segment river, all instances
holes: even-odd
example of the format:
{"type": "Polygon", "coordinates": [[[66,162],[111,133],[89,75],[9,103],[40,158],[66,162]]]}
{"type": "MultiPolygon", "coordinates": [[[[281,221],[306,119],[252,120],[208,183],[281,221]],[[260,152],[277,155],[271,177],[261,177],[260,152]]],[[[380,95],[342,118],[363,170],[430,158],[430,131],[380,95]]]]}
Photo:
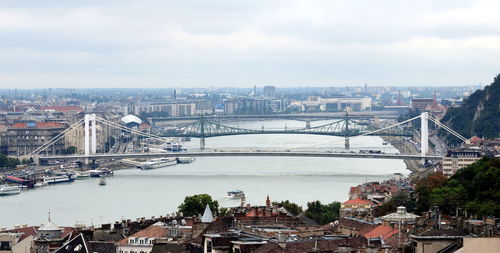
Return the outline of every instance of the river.
{"type": "MultiPolygon", "coordinates": [[[[395,173],[408,174],[403,160],[330,158],[284,157],[203,157],[190,164],[180,164],[169,167],[146,171],[139,170],[134,168],[116,171],[114,177],[108,178],[106,186],[99,186],[96,179],[79,180],[73,183],[49,186],[33,190],[25,190],[20,195],[0,197],[0,227],[12,227],[19,224],[38,225],[46,221],[50,210],[53,222],[59,225],[71,226],[76,223],[97,224],[112,222],[123,218],[132,219],[142,217],[159,216],[174,212],[185,196],[207,192],[223,206],[237,206],[240,201],[224,200],[225,193],[230,190],[239,189],[245,191],[248,203],[255,205],[263,205],[268,194],[272,201],[289,200],[305,207],[308,201],[319,200],[324,203],[347,200],[349,187],[368,181],[383,180],[395,173]]],[[[206,142],[207,148],[239,148],[243,147],[260,148],[298,148],[312,150],[343,150],[343,140],[339,137],[311,135],[242,135],[208,138],[206,142]],[[317,147],[313,144],[325,144],[317,147]]],[[[264,129],[293,128],[305,127],[305,122],[283,120],[261,122],[257,121],[222,123],[237,127],[259,129],[264,125],[264,129]]],[[[382,145],[383,141],[380,137],[366,136],[351,140],[351,149],[378,149],[387,152],[397,152],[391,145],[382,145]]],[[[199,139],[192,139],[185,147],[196,149],[199,144],[199,139]]],[[[329,121],[312,122],[313,126],[325,123],[329,121]]]]}

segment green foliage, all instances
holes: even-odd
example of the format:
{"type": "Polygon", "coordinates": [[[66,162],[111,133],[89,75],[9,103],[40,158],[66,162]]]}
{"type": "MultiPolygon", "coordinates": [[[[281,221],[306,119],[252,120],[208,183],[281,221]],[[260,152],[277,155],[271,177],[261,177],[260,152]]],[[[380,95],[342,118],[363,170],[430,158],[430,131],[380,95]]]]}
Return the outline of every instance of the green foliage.
{"type": "Polygon", "coordinates": [[[21,163],[18,158],[12,158],[0,153],[0,168],[13,168],[20,164],[22,164],[21,163]]]}
{"type": "Polygon", "coordinates": [[[289,211],[291,214],[296,216],[302,213],[303,213],[303,208],[295,203],[288,201],[290,200],[284,200],[286,201],[277,202],[273,202],[273,205],[278,205],[276,206],[282,207],[289,211]]]}
{"type": "Polygon", "coordinates": [[[209,205],[211,210],[217,212],[218,212],[219,208],[219,206],[218,201],[214,200],[213,200],[211,196],[207,194],[196,194],[198,195],[189,196],[185,197],[184,202],[178,207],[178,211],[183,213],[185,217],[186,216],[193,216],[193,215],[197,216],[202,215],[204,211],[207,204],[209,205]]]}
{"type": "MultiPolygon", "coordinates": [[[[500,136],[500,75],[494,78],[494,82],[483,90],[478,90],[469,96],[460,107],[449,109],[441,121],[457,132],[467,138],[469,138],[476,135],[482,138],[496,138],[500,136]]],[[[461,141],[441,128],[439,135],[444,136],[449,144],[454,145],[459,145],[461,141]]]]}
{"type": "Polygon", "coordinates": [[[382,216],[396,211],[398,206],[402,206],[406,207],[407,211],[410,212],[414,212],[416,209],[417,204],[413,199],[412,201],[410,194],[406,191],[400,191],[394,195],[391,199],[377,208],[375,212],[375,216],[382,216]]]}
{"type": "Polygon", "coordinates": [[[487,216],[489,215],[500,216],[500,159],[484,157],[480,160],[466,167],[461,169],[450,178],[443,187],[433,189],[430,195],[431,204],[439,206],[444,213],[453,214],[457,208],[465,209],[470,213],[479,216],[487,216]]]}
{"type": "Polygon", "coordinates": [[[229,209],[224,207],[221,207],[218,212],[220,216],[227,216],[231,213],[229,213],[229,209]]]}
{"type": "Polygon", "coordinates": [[[430,195],[434,189],[438,188],[444,185],[447,180],[445,176],[441,173],[433,173],[422,179],[421,179],[416,183],[415,190],[417,194],[416,208],[418,213],[424,212],[430,210],[431,204],[430,195]]]}
{"type": "Polygon", "coordinates": [[[307,203],[307,210],[305,211],[305,215],[313,220],[319,224],[326,224],[334,221],[335,220],[339,219],[339,213],[341,202],[333,202],[329,204],[323,205],[320,201],[316,201],[310,202],[307,203]]]}
{"type": "Polygon", "coordinates": [[[66,148],[65,153],[68,154],[75,154],[77,150],[78,149],[74,146],[70,146],[66,148]]]}

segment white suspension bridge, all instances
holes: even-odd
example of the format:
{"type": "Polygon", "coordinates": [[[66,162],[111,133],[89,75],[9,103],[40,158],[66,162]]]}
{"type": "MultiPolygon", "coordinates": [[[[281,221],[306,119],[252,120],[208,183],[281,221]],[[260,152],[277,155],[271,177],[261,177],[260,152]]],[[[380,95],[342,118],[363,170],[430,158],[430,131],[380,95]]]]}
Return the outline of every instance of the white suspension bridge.
{"type": "MultiPolygon", "coordinates": [[[[342,139],[328,142],[284,148],[276,148],[267,150],[263,149],[240,149],[236,150],[232,149],[204,149],[205,139],[200,140],[201,151],[169,152],[160,149],[152,149],[147,152],[133,153],[97,153],[97,133],[96,128],[97,124],[102,124],[143,138],[147,138],[161,144],[167,142],[170,138],[140,131],[100,117],[95,114],[87,114],[82,118],[57,135],[34,150],[29,155],[37,164],[53,160],[84,160],[87,164],[89,160],[119,158],[145,158],[191,156],[195,157],[210,156],[285,156],[308,157],[334,157],[357,158],[396,159],[429,160],[441,160],[443,156],[429,155],[429,126],[428,122],[430,121],[466,143],[470,144],[467,139],[448,127],[424,112],[417,116],[401,122],[354,136],[347,136],[342,139]],[[300,151],[297,149],[319,146],[332,145],[339,142],[347,142],[351,139],[358,138],[363,136],[380,135],[390,129],[402,129],[402,127],[419,119],[421,120],[420,135],[420,154],[378,153],[369,153],[346,151],[348,152],[320,151],[300,151]],[[84,131],[84,151],[82,154],[60,155],[40,155],[46,150],[69,134],[83,125],[84,131]]],[[[316,134],[312,132],[308,134],[316,134]]]]}

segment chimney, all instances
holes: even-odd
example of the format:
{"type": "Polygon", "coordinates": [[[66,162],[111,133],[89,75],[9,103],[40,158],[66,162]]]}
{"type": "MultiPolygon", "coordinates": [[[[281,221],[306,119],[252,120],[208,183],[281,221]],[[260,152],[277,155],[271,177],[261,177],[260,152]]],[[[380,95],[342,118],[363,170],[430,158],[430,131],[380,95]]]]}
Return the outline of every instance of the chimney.
{"type": "Polygon", "coordinates": [[[267,208],[271,207],[271,202],[268,194],[267,196],[266,202],[266,206],[267,208]]]}

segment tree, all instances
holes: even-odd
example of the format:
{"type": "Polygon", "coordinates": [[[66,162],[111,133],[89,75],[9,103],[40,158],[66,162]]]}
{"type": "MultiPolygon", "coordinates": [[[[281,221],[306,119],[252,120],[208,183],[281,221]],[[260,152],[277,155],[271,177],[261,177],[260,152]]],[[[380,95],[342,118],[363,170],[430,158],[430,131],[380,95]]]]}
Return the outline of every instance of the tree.
{"type": "Polygon", "coordinates": [[[74,146],[69,146],[68,148],[67,146],[65,153],[68,154],[75,154],[77,150],[78,149],[74,146]]]}
{"type": "Polygon", "coordinates": [[[277,205],[277,206],[285,208],[288,211],[293,215],[296,216],[302,213],[303,213],[303,208],[295,203],[288,201],[290,200],[284,200],[286,201],[277,202],[273,202],[273,205],[277,205]]]}
{"type": "Polygon", "coordinates": [[[488,215],[500,216],[500,159],[484,157],[480,160],[466,167],[459,170],[442,186],[432,190],[429,199],[431,204],[438,205],[445,214],[454,214],[459,208],[477,216],[490,216],[488,215]]]}
{"type": "Polygon", "coordinates": [[[405,206],[408,212],[413,212],[416,208],[416,203],[413,199],[412,201],[410,194],[406,191],[400,191],[394,195],[391,199],[377,208],[376,208],[375,212],[375,216],[382,216],[392,212],[396,212],[398,206],[405,206]]]}
{"type": "Polygon", "coordinates": [[[183,213],[184,216],[197,216],[202,215],[204,211],[207,203],[212,211],[213,212],[218,212],[219,208],[218,200],[213,200],[211,196],[207,194],[196,194],[198,195],[189,196],[185,197],[184,202],[178,207],[178,211],[183,213]]]}
{"type": "Polygon", "coordinates": [[[307,209],[305,212],[305,216],[309,217],[310,218],[319,224],[326,224],[338,219],[339,218],[340,202],[333,202],[324,206],[319,200],[316,201],[310,202],[307,203],[307,209]]]}
{"type": "Polygon", "coordinates": [[[430,196],[433,190],[440,187],[444,185],[447,179],[442,173],[433,173],[428,175],[428,176],[424,178],[419,180],[416,184],[415,190],[417,194],[417,198],[416,205],[418,213],[424,212],[430,210],[431,205],[430,196]]]}

